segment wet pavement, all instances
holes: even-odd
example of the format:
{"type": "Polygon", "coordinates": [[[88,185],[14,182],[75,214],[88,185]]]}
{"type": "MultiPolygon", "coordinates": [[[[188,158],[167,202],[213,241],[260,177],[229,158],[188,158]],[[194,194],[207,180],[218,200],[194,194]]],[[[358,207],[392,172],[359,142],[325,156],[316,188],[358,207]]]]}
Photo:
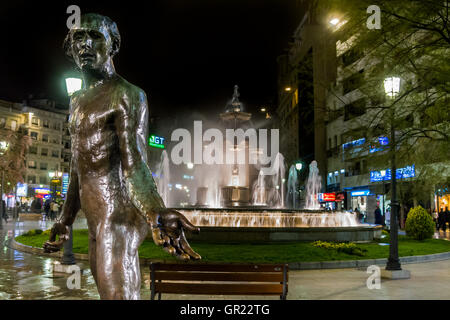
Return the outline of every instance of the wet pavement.
{"type": "MultiPolygon", "coordinates": [[[[288,300],[305,299],[371,299],[450,299],[450,293],[447,289],[450,285],[450,260],[434,262],[402,265],[404,269],[411,271],[411,280],[382,280],[380,290],[368,290],[366,283],[369,276],[366,269],[346,269],[290,271],[288,300]]],[[[40,229],[45,230],[51,227],[52,221],[37,221],[11,222],[5,223],[0,231],[1,246],[0,253],[0,299],[73,300],[98,300],[99,296],[87,262],[79,262],[83,269],[81,277],[80,289],[69,289],[68,283],[69,275],[52,273],[52,264],[56,259],[21,252],[10,248],[8,244],[12,238],[32,229],[40,229]]],[[[200,299],[273,299],[275,297],[263,297],[241,296],[237,297],[221,296],[169,295],[163,295],[163,299],[181,299],[185,300],[200,299]]],[[[149,299],[149,274],[147,268],[141,268],[142,278],[141,299],[149,299]]],[[[444,232],[435,233],[435,238],[450,239],[450,231],[444,232]]],[[[78,220],[73,228],[86,228],[86,223],[82,220],[78,220]]]]}
{"type": "Polygon", "coordinates": [[[25,253],[12,249],[8,246],[9,242],[12,238],[32,229],[40,229],[45,230],[51,227],[52,222],[48,221],[35,221],[11,222],[3,223],[3,227],[0,231],[0,238],[2,242],[0,253],[0,299],[93,299],[99,299],[94,280],[88,269],[86,269],[81,277],[80,290],[72,290],[68,289],[67,284],[68,275],[54,275],[52,272],[52,263],[56,259],[25,253]]]}

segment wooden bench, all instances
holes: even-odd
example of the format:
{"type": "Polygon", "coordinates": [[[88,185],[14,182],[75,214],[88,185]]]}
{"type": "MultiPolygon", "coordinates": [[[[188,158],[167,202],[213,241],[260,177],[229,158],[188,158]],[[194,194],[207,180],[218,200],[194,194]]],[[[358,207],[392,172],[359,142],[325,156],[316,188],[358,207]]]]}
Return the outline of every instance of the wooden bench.
{"type": "Polygon", "coordinates": [[[273,295],[280,296],[280,300],[285,300],[288,292],[288,265],[246,264],[185,264],[175,263],[171,264],[161,263],[150,263],[150,275],[151,281],[150,286],[152,301],[157,293],[160,301],[162,293],[183,294],[214,295],[273,295]]]}

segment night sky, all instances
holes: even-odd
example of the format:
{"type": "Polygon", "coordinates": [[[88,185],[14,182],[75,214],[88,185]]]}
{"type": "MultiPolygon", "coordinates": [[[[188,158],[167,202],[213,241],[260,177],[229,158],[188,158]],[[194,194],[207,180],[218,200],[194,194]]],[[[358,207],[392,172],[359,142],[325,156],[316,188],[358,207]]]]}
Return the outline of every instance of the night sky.
{"type": "Polygon", "coordinates": [[[66,21],[69,16],[66,12],[67,5],[76,4],[81,8],[81,13],[94,12],[109,16],[117,23],[122,37],[120,53],[114,59],[117,72],[130,82],[145,90],[149,98],[149,103],[154,113],[163,117],[173,115],[173,111],[188,110],[199,112],[210,111],[215,108],[222,108],[231,97],[235,83],[240,86],[241,100],[245,102],[249,112],[264,104],[276,102],[276,57],[282,53],[299,22],[300,6],[297,0],[182,0],[133,1],[108,2],[100,1],[60,1],[56,2],[34,1],[15,1],[2,1],[0,26],[2,43],[0,51],[0,98],[20,102],[29,95],[48,97],[67,104],[63,79],[66,72],[73,70],[74,66],[65,56],[62,50],[62,42],[67,32],[66,21]]]}

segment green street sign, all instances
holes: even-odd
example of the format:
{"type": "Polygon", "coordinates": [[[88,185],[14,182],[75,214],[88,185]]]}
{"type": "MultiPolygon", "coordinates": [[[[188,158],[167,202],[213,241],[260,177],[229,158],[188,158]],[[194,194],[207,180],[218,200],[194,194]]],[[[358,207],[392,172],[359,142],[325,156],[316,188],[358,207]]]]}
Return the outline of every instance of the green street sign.
{"type": "Polygon", "coordinates": [[[165,138],[154,135],[151,135],[149,138],[149,145],[152,147],[163,149],[165,148],[164,144],[165,138]]]}

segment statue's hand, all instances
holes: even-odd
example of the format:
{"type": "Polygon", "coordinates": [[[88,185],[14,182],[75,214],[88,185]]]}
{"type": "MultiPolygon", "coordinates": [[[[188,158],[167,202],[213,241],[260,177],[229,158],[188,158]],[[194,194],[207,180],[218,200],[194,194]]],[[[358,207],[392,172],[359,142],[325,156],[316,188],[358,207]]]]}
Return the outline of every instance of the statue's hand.
{"type": "Polygon", "coordinates": [[[43,246],[44,250],[44,252],[48,253],[52,252],[56,252],[60,250],[64,242],[65,241],[69,239],[70,233],[69,227],[59,221],[53,225],[53,226],[51,230],[50,235],[49,241],[46,241],[43,246]],[[59,235],[59,240],[55,240],[57,235],[59,235]]]}
{"type": "Polygon", "coordinates": [[[200,229],[191,224],[186,218],[186,217],[177,211],[172,209],[164,209],[160,211],[152,213],[152,215],[149,219],[148,222],[151,227],[154,242],[159,246],[163,246],[164,250],[182,260],[190,260],[188,259],[198,260],[202,257],[192,249],[186,239],[184,231],[185,229],[195,233],[199,233],[200,229]]]}

